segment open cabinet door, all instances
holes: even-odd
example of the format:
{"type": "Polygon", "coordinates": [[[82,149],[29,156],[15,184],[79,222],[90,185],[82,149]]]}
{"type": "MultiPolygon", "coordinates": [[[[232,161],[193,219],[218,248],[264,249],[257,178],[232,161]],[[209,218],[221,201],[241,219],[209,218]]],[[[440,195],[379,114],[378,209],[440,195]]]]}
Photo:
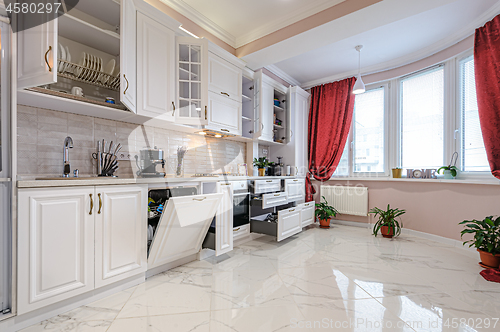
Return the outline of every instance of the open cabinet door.
{"type": "Polygon", "coordinates": [[[120,36],[121,40],[120,45],[120,101],[131,111],[136,113],[137,99],[137,63],[136,59],[137,47],[137,21],[136,10],[134,0],[121,0],[120,36]]]}
{"type": "MultiPolygon", "coordinates": [[[[58,43],[58,18],[50,20],[41,15],[13,15],[12,25],[17,25],[19,31],[15,34],[17,38],[17,88],[21,89],[49,84],[57,82],[57,65],[58,43]],[[24,26],[23,17],[32,20],[40,20],[40,25],[33,22],[25,23],[35,27],[24,30],[21,29],[24,26]],[[41,22],[47,21],[46,24],[41,22]]],[[[54,13],[45,15],[55,15],[54,13]]],[[[21,2],[28,3],[26,0],[21,2]]]]}
{"type": "Polygon", "coordinates": [[[231,183],[217,183],[217,192],[223,194],[223,196],[217,212],[216,221],[216,237],[215,246],[216,256],[219,256],[233,250],[233,191],[231,183]]]}
{"type": "Polygon", "coordinates": [[[254,87],[253,91],[254,91],[253,103],[254,101],[253,109],[254,113],[253,120],[253,139],[259,138],[262,134],[263,125],[262,120],[262,88],[263,84],[262,79],[263,79],[262,75],[262,69],[254,73],[254,87]]]}
{"type": "Polygon", "coordinates": [[[148,269],[154,268],[197,253],[200,249],[210,224],[216,213],[223,195],[222,193],[210,194],[170,198],[159,222],[155,236],[152,243],[148,259],[148,269]]]}

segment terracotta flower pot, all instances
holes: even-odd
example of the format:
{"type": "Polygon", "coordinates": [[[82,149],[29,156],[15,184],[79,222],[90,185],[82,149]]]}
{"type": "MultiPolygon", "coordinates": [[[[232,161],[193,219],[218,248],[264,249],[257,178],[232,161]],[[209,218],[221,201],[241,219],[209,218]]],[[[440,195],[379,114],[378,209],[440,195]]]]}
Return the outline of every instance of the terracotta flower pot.
{"type": "Polygon", "coordinates": [[[500,255],[494,255],[490,253],[477,249],[478,253],[479,251],[481,262],[485,265],[494,268],[498,268],[500,265],[500,255]]]}
{"type": "Polygon", "coordinates": [[[258,175],[261,176],[265,176],[265,168],[259,168],[258,171],[258,175]]]}
{"type": "Polygon", "coordinates": [[[389,227],[387,226],[382,226],[380,230],[383,237],[388,238],[392,238],[394,235],[394,227],[391,228],[390,233],[389,231],[389,227]]]}
{"type": "Polygon", "coordinates": [[[329,219],[324,220],[326,219],[321,219],[319,220],[320,224],[320,228],[322,228],[326,229],[330,228],[330,224],[331,218],[327,218],[329,219]]]}

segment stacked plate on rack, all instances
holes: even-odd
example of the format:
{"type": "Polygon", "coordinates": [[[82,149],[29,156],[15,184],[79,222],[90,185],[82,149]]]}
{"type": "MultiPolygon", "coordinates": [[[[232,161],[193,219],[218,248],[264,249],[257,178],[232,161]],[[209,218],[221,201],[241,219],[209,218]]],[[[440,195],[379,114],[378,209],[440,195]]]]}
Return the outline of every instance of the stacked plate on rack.
{"type": "Polygon", "coordinates": [[[81,53],[79,62],[76,64],[71,62],[71,55],[68,48],[60,44],[59,43],[58,56],[58,72],[63,76],[87,83],[114,89],[119,89],[120,82],[119,73],[119,66],[116,65],[116,60],[114,59],[109,60],[104,66],[103,59],[97,56],[84,52],[81,53]]]}

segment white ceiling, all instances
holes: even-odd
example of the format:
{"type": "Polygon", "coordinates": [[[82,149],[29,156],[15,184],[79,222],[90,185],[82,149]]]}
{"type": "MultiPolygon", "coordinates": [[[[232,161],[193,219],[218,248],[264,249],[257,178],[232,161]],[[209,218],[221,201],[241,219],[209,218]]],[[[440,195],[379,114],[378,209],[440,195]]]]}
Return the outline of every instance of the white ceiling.
{"type": "MultiPolygon", "coordinates": [[[[282,47],[289,48],[287,53],[294,55],[275,63],[275,67],[289,75],[303,86],[308,87],[325,82],[327,78],[334,80],[356,73],[358,64],[358,55],[354,48],[358,44],[364,45],[362,52],[362,74],[370,73],[403,65],[420,59],[452,45],[465,37],[474,33],[474,29],[493,17],[500,9],[500,0],[454,0],[452,1],[434,1],[443,4],[434,8],[402,18],[356,34],[349,33],[352,29],[337,33],[337,40],[326,45],[317,42],[318,46],[302,53],[295,51],[292,41],[282,47]]],[[[243,59],[250,62],[254,61],[258,62],[269,58],[264,50],[263,54],[252,54],[243,59]]],[[[361,13],[353,13],[351,20],[361,13]]],[[[276,50],[266,50],[276,55],[276,50]]],[[[263,63],[257,63],[253,66],[266,65],[263,63]]],[[[380,6],[379,10],[383,10],[385,6],[380,6]]],[[[299,45],[297,47],[305,48],[299,45]]]]}
{"type": "Polygon", "coordinates": [[[160,0],[170,7],[179,12],[233,47],[237,48],[321,11],[340,3],[346,0],[226,0],[160,0]]]}

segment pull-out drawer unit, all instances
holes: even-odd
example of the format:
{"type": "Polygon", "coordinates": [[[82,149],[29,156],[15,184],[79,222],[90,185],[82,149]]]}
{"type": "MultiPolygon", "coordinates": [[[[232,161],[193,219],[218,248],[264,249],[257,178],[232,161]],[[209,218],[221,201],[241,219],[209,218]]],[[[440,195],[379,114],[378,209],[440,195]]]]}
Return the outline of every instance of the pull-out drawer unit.
{"type": "Polygon", "coordinates": [[[299,205],[301,208],[301,215],[302,227],[305,227],[314,223],[315,213],[315,203],[316,202],[313,201],[305,203],[299,205]]]}
{"type": "Polygon", "coordinates": [[[251,220],[251,232],[275,236],[279,242],[302,231],[301,214],[301,207],[293,207],[279,211],[273,220],[268,220],[267,215],[257,217],[251,220]]]}
{"type": "Polygon", "coordinates": [[[273,179],[271,180],[255,180],[254,183],[254,194],[262,194],[276,192],[281,191],[281,180],[279,179],[273,179]]]}
{"type": "Polygon", "coordinates": [[[305,200],[305,179],[286,179],[285,182],[285,191],[287,192],[288,196],[288,202],[292,202],[303,201],[305,200]]]}
{"type": "Polygon", "coordinates": [[[262,197],[262,209],[265,209],[278,206],[287,204],[288,202],[288,194],[285,192],[278,192],[280,193],[263,194],[262,197]]]}
{"type": "Polygon", "coordinates": [[[235,241],[246,236],[250,234],[250,226],[251,225],[247,224],[245,225],[244,225],[233,228],[233,241],[235,241]]]}

